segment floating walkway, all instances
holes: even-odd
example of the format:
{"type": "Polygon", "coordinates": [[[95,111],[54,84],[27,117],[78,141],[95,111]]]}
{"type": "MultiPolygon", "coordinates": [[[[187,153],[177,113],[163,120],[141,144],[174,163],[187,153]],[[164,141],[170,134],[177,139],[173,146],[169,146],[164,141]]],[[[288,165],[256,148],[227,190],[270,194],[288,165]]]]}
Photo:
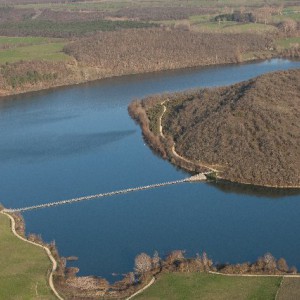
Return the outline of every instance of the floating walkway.
{"type": "Polygon", "coordinates": [[[171,185],[175,185],[183,183],[192,182],[202,181],[206,180],[205,174],[198,174],[189,178],[161,183],[138,187],[125,189],[117,191],[110,192],[87,196],[80,197],[67,200],[64,200],[42,204],[31,206],[21,208],[9,209],[4,209],[3,211],[8,213],[21,212],[50,207],[62,205],[69,204],[77,202],[86,201],[99,198],[108,197],[116,195],[129,193],[139,191],[157,188],[171,185]]]}

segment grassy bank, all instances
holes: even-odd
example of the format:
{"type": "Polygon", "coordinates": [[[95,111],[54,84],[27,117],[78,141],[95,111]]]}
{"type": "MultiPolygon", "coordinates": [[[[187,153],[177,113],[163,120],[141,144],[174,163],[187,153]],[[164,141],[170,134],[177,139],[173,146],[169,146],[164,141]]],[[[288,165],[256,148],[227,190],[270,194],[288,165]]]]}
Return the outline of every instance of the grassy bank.
{"type": "Polygon", "coordinates": [[[10,226],[10,221],[8,217],[2,214],[0,214],[0,285],[0,299],[56,299],[52,294],[47,282],[47,273],[51,266],[51,264],[44,250],[19,240],[11,231],[10,226]]]}
{"type": "Polygon", "coordinates": [[[66,44],[63,42],[59,42],[57,43],[51,43],[34,45],[17,47],[13,49],[4,50],[0,50],[0,64],[11,63],[22,61],[35,61],[39,60],[56,61],[65,61],[71,58],[63,52],[63,48],[66,44]]]}
{"type": "Polygon", "coordinates": [[[138,299],[149,299],[153,300],[160,299],[170,300],[179,299],[203,299],[201,300],[212,299],[216,300],[225,299],[250,299],[263,300],[274,299],[281,282],[281,277],[276,278],[272,277],[229,277],[204,273],[175,273],[171,274],[165,274],[153,285],[150,288],[140,295],[135,298],[138,299]]]}

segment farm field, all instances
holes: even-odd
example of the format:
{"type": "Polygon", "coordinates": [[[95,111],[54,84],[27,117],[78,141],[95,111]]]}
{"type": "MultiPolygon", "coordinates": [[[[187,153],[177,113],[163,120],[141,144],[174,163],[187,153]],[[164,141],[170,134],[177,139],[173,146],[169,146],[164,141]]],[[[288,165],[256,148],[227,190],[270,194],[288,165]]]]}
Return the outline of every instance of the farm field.
{"type": "Polygon", "coordinates": [[[284,278],[282,282],[282,284],[278,293],[278,295],[277,299],[280,300],[286,300],[297,299],[299,298],[300,288],[300,282],[299,278],[284,278]]]}
{"type": "Polygon", "coordinates": [[[0,299],[56,299],[52,294],[47,282],[47,271],[50,267],[51,264],[44,250],[35,246],[23,242],[13,235],[10,228],[10,221],[8,217],[0,213],[0,263],[1,267],[0,272],[0,299]]]}
{"type": "Polygon", "coordinates": [[[267,277],[263,278],[259,277],[228,277],[220,275],[216,275],[201,273],[193,273],[187,274],[175,273],[173,274],[164,274],[161,278],[142,294],[135,298],[140,300],[177,299],[191,299],[216,300],[235,299],[242,300],[246,299],[267,300],[274,300],[282,278],[267,277]]]}
{"type": "MultiPolygon", "coordinates": [[[[33,45],[16,47],[12,49],[0,50],[0,64],[11,63],[22,61],[40,60],[55,61],[64,61],[69,59],[70,57],[63,52],[63,49],[66,43],[62,42],[57,42],[55,43],[37,44],[33,45]]],[[[0,44],[1,46],[1,41],[0,44]]]]}

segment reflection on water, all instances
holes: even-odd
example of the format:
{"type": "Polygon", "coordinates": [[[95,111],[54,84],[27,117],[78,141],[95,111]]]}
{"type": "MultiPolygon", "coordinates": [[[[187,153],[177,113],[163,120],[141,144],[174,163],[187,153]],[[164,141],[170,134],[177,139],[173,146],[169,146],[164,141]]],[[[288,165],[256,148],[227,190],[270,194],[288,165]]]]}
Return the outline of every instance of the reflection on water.
{"type": "MultiPolygon", "coordinates": [[[[144,143],[139,127],[128,117],[127,106],[132,99],[163,92],[171,92],[201,86],[226,85],[279,69],[300,68],[300,63],[283,60],[274,60],[260,63],[201,68],[122,77],[60,89],[17,96],[0,100],[0,201],[7,207],[20,207],[145,185],[179,179],[190,176],[154,154],[144,143]]],[[[284,256],[290,264],[300,265],[300,221],[299,217],[300,205],[299,193],[269,190],[220,183],[216,184],[192,183],[145,191],[24,213],[27,231],[41,234],[46,241],[55,240],[62,256],[78,255],[79,261],[72,263],[80,268],[80,275],[96,274],[114,280],[110,273],[124,273],[132,270],[135,255],[140,252],[152,254],[155,249],[162,255],[173,249],[185,249],[190,255],[206,250],[214,260],[221,262],[237,262],[254,260],[268,250],[278,257],[284,256]],[[280,201],[269,201],[275,198],[280,201]]]]}
{"type": "Polygon", "coordinates": [[[77,133],[67,134],[59,136],[57,135],[46,134],[39,136],[35,136],[29,139],[25,137],[23,137],[17,141],[17,146],[15,142],[2,145],[0,149],[0,162],[10,160],[24,162],[28,163],[42,159],[49,159],[57,157],[79,154],[90,151],[94,151],[109,144],[116,142],[121,139],[125,138],[135,133],[135,130],[126,130],[124,131],[118,131],[94,133],[77,133]]]}
{"type": "Polygon", "coordinates": [[[213,182],[207,183],[210,185],[225,193],[246,194],[252,196],[267,198],[280,199],[284,199],[285,197],[292,196],[296,196],[300,195],[300,189],[294,189],[290,188],[286,189],[282,188],[271,188],[258,186],[254,186],[243,184],[232,183],[227,181],[219,181],[217,182],[213,182]]]}

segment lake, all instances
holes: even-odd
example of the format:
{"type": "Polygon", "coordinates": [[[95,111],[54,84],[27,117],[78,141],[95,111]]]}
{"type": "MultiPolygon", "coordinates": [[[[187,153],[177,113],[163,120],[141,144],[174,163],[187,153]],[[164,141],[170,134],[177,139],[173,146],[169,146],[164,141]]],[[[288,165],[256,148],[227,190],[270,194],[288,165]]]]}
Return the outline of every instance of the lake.
{"type": "MultiPolygon", "coordinates": [[[[277,59],[249,64],[219,66],[163,72],[114,78],[80,85],[7,98],[0,100],[0,202],[7,208],[21,207],[150,184],[180,179],[190,176],[154,154],[144,143],[140,129],[128,115],[127,106],[133,99],[156,93],[177,91],[196,87],[228,85],[271,71],[300,67],[300,62],[277,59]]],[[[96,275],[115,280],[111,273],[123,274],[132,270],[135,256],[141,252],[152,254],[156,249],[162,257],[171,250],[184,249],[189,256],[205,250],[215,262],[234,262],[252,261],[267,252],[271,252],[276,258],[285,257],[290,265],[295,265],[300,269],[300,191],[280,191],[231,185],[221,185],[202,183],[188,183],[179,185],[33,211],[24,213],[27,233],[38,233],[47,243],[54,240],[62,256],[78,256],[79,260],[68,265],[80,267],[80,275],[96,275]]]]}

